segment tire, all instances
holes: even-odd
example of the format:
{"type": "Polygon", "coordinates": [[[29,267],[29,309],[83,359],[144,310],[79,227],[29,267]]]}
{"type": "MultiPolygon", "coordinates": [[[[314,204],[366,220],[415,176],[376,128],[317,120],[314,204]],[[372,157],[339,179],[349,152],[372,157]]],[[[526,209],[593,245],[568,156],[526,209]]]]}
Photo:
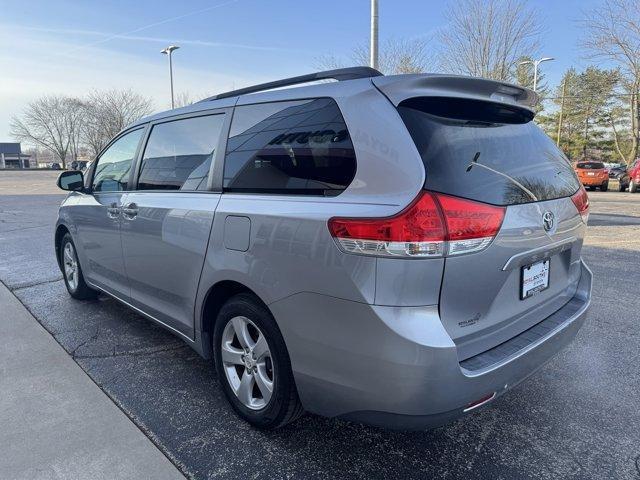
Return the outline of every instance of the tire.
{"type": "Polygon", "coordinates": [[[602,192],[606,192],[608,189],[608,187],[609,185],[607,181],[606,183],[602,184],[600,188],[600,189],[602,192]]]}
{"type": "Polygon", "coordinates": [[[225,303],[218,314],[214,328],[213,343],[215,366],[218,377],[228,401],[240,417],[257,428],[269,430],[278,428],[299,418],[304,412],[303,408],[298,396],[292,372],[289,355],[285,343],[274,319],[266,307],[255,295],[242,293],[234,296],[225,303]],[[269,392],[269,381],[272,388],[269,392]]]}
{"type": "Polygon", "coordinates": [[[626,186],[620,181],[618,185],[618,191],[623,193],[626,188],[626,186]]]}
{"type": "Polygon", "coordinates": [[[92,289],[86,284],[77,255],[76,249],[70,234],[66,233],[63,237],[60,243],[60,263],[63,276],[67,290],[72,297],[79,300],[95,299],[99,293],[92,289]]]}
{"type": "Polygon", "coordinates": [[[636,193],[637,189],[637,185],[632,179],[629,184],[628,191],[631,193],[636,193]]]}

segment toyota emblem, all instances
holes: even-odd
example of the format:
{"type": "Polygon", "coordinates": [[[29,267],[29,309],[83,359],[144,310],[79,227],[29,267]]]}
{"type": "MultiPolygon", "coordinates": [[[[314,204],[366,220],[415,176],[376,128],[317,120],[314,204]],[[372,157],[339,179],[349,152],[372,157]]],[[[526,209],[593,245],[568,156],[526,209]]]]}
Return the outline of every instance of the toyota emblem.
{"type": "Polygon", "coordinates": [[[555,218],[553,213],[549,211],[546,211],[542,217],[544,230],[548,232],[552,230],[555,224],[555,218]]]}

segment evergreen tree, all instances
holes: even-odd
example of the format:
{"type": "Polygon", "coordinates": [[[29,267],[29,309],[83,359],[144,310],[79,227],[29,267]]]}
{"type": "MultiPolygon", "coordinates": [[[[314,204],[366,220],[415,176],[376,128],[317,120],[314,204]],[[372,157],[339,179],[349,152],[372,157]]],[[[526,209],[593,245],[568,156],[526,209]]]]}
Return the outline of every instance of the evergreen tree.
{"type": "Polygon", "coordinates": [[[560,133],[560,146],[569,159],[575,160],[590,158],[597,158],[605,161],[614,160],[615,154],[612,121],[619,125],[617,110],[620,103],[616,95],[620,77],[618,70],[607,70],[591,66],[582,72],[577,72],[574,67],[567,70],[563,76],[561,84],[556,87],[552,98],[553,112],[538,117],[538,122],[555,141],[560,133]],[[561,128],[559,133],[560,112],[562,112],[561,128]]]}

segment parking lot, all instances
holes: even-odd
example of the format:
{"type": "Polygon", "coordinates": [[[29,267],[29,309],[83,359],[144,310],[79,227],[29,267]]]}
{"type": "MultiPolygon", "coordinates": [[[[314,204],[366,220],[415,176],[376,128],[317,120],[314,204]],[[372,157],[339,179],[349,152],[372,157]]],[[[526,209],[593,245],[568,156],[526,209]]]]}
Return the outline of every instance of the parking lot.
{"type": "Polygon", "coordinates": [[[212,365],[170,334],[103,295],[96,301],[76,302],[68,296],[54,258],[52,240],[57,208],[64,197],[54,185],[58,172],[0,172],[0,278],[89,376],[189,478],[208,478],[505,478],[640,478],[640,412],[638,405],[640,386],[640,300],[640,194],[589,192],[592,210],[583,254],[594,275],[594,294],[589,320],[573,344],[527,381],[489,406],[451,424],[428,432],[395,432],[309,415],[277,432],[260,432],[235,417],[225,401],[212,365]]]}

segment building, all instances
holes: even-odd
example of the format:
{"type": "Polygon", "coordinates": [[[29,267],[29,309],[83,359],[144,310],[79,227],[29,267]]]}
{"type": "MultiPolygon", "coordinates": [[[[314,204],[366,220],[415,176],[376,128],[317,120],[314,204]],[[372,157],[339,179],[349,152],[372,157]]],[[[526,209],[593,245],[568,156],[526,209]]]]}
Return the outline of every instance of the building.
{"type": "Polygon", "coordinates": [[[0,143],[0,169],[8,168],[9,169],[15,169],[32,168],[32,159],[31,155],[21,153],[21,143],[0,143]]]}

